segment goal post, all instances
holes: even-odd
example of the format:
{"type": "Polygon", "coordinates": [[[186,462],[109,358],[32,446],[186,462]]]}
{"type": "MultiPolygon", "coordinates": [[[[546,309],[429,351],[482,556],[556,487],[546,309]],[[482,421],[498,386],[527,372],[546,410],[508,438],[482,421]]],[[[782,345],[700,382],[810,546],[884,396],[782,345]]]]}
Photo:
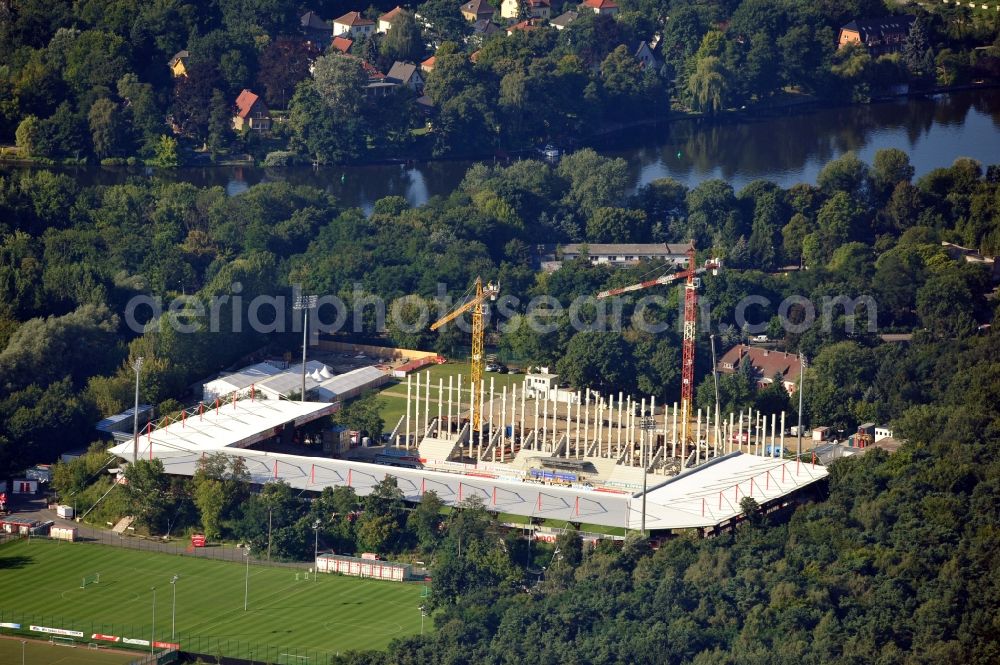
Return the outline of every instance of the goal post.
{"type": "Polygon", "coordinates": [[[53,637],[49,639],[50,645],[56,646],[60,646],[76,648],[76,643],[74,639],[67,637],[53,637]]]}
{"type": "Polygon", "coordinates": [[[85,588],[90,585],[94,584],[98,584],[100,581],[100,573],[96,573],[91,575],[86,576],[82,579],[80,588],[85,588]]]}

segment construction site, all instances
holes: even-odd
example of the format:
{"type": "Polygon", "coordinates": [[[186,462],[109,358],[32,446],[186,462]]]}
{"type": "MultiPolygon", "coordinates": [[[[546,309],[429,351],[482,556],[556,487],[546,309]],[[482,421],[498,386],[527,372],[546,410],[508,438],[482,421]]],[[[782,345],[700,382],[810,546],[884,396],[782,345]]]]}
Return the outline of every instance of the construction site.
{"type": "Polygon", "coordinates": [[[694,408],[693,398],[697,298],[700,276],[721,268],[716,260],[697,267],[692,245],[686,269],[642,283],[598,294],[599,299],[677,282],[684,287],[684,327],[680,400],[660,405],[654,396],[639,397],[561,386],[557,375],[541,370],[524,375],[522,385],[508,381],[498,387],[495,376],[485,377],[483,308],[499,294],[499,286],[479,280],[463,304],[431,326],[435,330],[468,313],[472,322],[471,374],[439,375],[434,383],[429,372],[405,374],[405,409],[384,445],[369,446],[334,458],[277,452],[260,444],[337,411],[339,401],[292,401],[280,395],[266,399],[254,390],[216,397],[215,409],[201,408],[154,427],[111,450],[124,459],[159,458],[168,473],[192,476],[204,455],[219,452],[243,456],[255,484],[279,480],[303,490],[319,491],[328,486],[349,485],[363,496],[386,477],[394,477],[407,500],[415,501],[432,489],[447,504],[456,504],[478,495],[491,510],[515,515],[629,529],[662,530],[696,528],[711,532],[743,517],[742,499],[749,497],[765,508],[785,504],[798,491],[824,478],[828,471],[802,450],[801,427],[790,451],[785,413],[724,413],[694,408]]]}

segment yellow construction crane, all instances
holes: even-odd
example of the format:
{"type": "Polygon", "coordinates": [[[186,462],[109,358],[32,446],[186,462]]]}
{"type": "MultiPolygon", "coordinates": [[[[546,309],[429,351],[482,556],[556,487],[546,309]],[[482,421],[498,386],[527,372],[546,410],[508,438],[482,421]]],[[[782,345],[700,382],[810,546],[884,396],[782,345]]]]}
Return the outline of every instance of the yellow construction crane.
{"type": "MultiPolygon", "coordinates": [[[[431,330],[436,330],[468,311],[472,310],[472,346],[470,391],[473,396],[479,387],[484,369],[484,334],[483,305],[486,299],[495,300],[499,291],[499,284],[488,283],[484,288],[481,278],[477,276],[475,287],[475,295],[463,304],[431,325],[431,330]]],[[[473,433],[480,428],[480,416],[478,400],[473,398],[471,416],[473,433]]]]}

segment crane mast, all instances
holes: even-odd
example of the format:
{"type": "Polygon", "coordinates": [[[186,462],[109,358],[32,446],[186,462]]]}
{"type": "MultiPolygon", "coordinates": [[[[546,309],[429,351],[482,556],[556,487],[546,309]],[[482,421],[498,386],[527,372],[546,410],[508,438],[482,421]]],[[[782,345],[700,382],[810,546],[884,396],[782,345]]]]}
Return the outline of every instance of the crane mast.
{"type": "Polygon", "coordinates": [[[472,314],[472,345],[470,381],[472,431],[479,431],[481,420],[480,406],[475,396],[475,391],[479,389],[483,374],[485,361],[484,348],[484,327],[483,306],[486,299],[495,300],[499,290],[499,284],[488,283],[485,287],[480,277],[476,278],[475,295],[469,300],[431,325],[431,330],[436,330],[470,310],[472,314]]]}
{"type": "Polygon", "coordinates": [[[697,295],[698,281],[697,276],[711,270],[714,274],[721,266],[721,262],[717,260],[707,261],[703,267],[696,267],[696,252],[693,240],[687,252],[687,267],[684,271],[661,276],[655,279],[623,287],[607,290],[596,294],[598,299],[624,294],[656,286],[675,283],[683,279],[684,299],[682,354],[681,419],[681,437],[683,441],[688,441],[688,423],[692,412],[695,356],[695,343],[697,328],[698,299],[697,295]]]}
{"type": "Polygon", "coordinates": [[[695,280],[695,251],[693,243],[688,252],[688,268],[686,281],[684,287],[685,297],[682,351],[681,421],[682,425],[682,441],[688,441],[688,424],[691,413],[693,398],[695,340],[696,334],[697,312],[697,286],[695,280]]]}

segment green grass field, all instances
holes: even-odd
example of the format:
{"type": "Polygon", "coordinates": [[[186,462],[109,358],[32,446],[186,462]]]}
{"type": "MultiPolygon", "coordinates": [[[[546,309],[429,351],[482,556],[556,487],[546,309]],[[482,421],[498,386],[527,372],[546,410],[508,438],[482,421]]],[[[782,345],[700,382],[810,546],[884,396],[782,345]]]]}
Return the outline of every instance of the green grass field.
{"type": "Polygon", "coordinates": [[[81,645],[74,648],[53,645],[45,641],[25,640],[22,651],[22,638],[0,638],[0,663],[15,665],[22,662],[22,653],[24,665],[126,665],[137,659],[139,655],[134,652],[128,652],[88,649],[86,645],[81,645]]]}
{"type": "Polygon", "coordinates": [[[393,638],[419,633],[422,585],[368,580],[323,574],[314,579],[296,581],[295,569],[249,566],[249,605],[244,612],[245,566],[237,562],[216,561],[87,544],[34,539],[16,541],[0,547],[0,576],[6,592],[0,606],[0,620],[47,626],[135,638],[179,642],[183,650],[246,658],[252,650],[259,661],[267,653],[272,662],[306,662],[290,654],[315,654],[309,663],[324,662],[327,654],[352,650],[384,648],[393,638]],[[180,575],[176,587],[176,640],[171,640],[172,575],[180,575]],[[80,589],[82,577],[100,572],[100,582],[80,589]],[[153,591],[156,586],[155,629],[153,633],[153,591]]]}
{"type": "MultiPolygon", "coordinates": [[[[449,362],[442,365],[431,365],[412,374],[414,384],[419,379],[426,382],[428,373],[431,378],[430,398],[432,414],[436,415],[438,395],[438,380],[442,379],[445,404],[443,411],[447,413],[448,377],[452,375],[454,388],[457,389],[457,376],[462,375],[462,385],[465,396],[464,408],[468,409],[468,384],[470,373],[470,365],[466,362],[449,362]]],[[[386,431],[390,431],[406,412],[406,385],[405,380],[391,384],[379,393],[383,403],[380,413],[385,423],[386,431]]],[[[523,385],[524,374],[485,373],[487,394],[489,389],[490,382],[493,378],[495,395],[498,399],[505,385],[509,394],[513,385],[517,385],[519,393],[523,385]]],[[[458,407],[457,391],[453,395],[454,409],[458,407]]],[[[423,382],[421,383],[421,408],[423,408],[423,382]]]]}

